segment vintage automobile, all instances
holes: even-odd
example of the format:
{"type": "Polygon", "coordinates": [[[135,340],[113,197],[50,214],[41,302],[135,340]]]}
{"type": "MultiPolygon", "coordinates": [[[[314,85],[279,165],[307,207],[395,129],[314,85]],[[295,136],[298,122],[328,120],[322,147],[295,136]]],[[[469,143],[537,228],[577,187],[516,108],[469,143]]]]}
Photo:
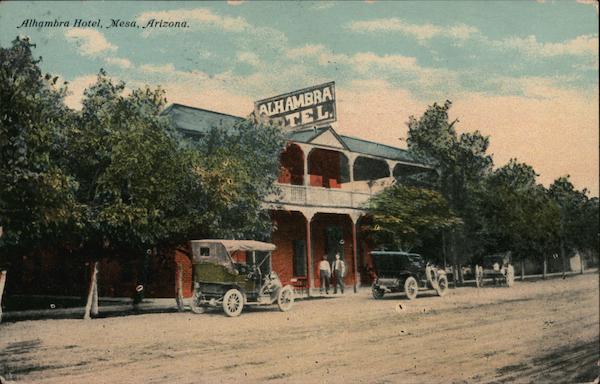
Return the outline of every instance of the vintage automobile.
{"type": "Polygon", "coordinates": [[[404,292],[407,298],[411,300],[416,298],[419,290],[434,289],[439,296],[446,295],[448,288],[448,279],[444,270],[438,268],[431,264],[426,262],[421,255],[417,254],[397,251],[371,251],[375,272],[377,277],[372,286],[372,294],[375,299],[381,299],[387,293],[404,292]]]}
{"type": "Polygon", "coordinates": [[[276,249],[274,244],[250,240],[191,240],[194,291],[190,306],[194,313],[203,313],[207,308],[222,306],[225,314],[232,317],[240,315],[245,305],[271,305],[276,303],[281,311],[289,311],[294,303],[294,291],[290,285],[283,286],[277,274],[271,270],[271,252],[276,249]],[[235,260],[231,257],[234,255],[244,255],[246,260],[235,260]]]}
{"type": "Polygon", "coordinates": [[[475,281],[477,287],[482,287],[486,279],[492,279],[494,284],[503,283],[508,287],[512,287],[514,284],[514,268],[511,262],[511,255],[510,251],[505,253],[501,253],[483,256],[483,260],[482,265],[475,265],[475,281]]]}

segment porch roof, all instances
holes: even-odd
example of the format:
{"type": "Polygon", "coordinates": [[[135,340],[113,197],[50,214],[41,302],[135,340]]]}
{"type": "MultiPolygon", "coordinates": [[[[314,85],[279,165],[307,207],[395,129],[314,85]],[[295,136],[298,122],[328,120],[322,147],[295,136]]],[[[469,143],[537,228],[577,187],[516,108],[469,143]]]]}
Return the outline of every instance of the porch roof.
{"type": "MultiPolygon", "coordinates": [[[[285,138],[290,141],[309,144],[315,139],[326,131],[331,130],[342,142],[341,144],[352,152],[393,160],[425,165],[423,162],[416,159],[409,154],[407,150],[350,136],[340,135],[330,126],[314,128],[285,132],[285,138]]],[[[161,114],[168,117],[175,128],[189,134],[203,134],[208,132],[212,128],[222,128],[228,130],[233,130],[236,123],[245,119],[241,117],[175,103],[165,109],[161,114]]]]}
{"type": "Polygon", "coordinates": [[[171,123],[176,129],[193,134],[203,134],[208,132],[213,128],[222,128],[228,130],[233,130],[235,124],[240,121],[245,120],[241,117],[236,116],[183,105],[175,103],[167,107],[161,114],[170,118],[171,123]]]}

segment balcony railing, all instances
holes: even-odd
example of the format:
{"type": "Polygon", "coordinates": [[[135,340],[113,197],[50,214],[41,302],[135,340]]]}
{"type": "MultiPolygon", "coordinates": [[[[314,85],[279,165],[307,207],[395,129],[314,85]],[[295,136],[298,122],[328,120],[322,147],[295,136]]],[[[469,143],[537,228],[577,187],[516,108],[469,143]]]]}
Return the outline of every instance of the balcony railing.
{"type": "Polygon", "coordinates": [[[332,189],[320,187],[279,184],[277,184],[281,190],[281,194],[269,196],[266,200],[271,203],[288,204],[323,207],[342,208],[362,208],[364,204],[370,197],[372,193],[337,189],[332,189]]]}

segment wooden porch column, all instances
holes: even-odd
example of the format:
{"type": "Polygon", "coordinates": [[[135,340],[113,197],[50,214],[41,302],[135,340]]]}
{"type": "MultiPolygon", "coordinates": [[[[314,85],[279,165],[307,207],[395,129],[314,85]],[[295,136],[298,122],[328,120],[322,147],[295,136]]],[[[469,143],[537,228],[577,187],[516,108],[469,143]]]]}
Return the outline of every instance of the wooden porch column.
{"type": "Polygon", "coordinates": [[[354,276],[353,277],[353,285],[354,293],[357,293],[360,282],[358,270],[357,257],[358,250],[357,243],[357,223],[360,216],[358,215],[350,215],[352,223],[352,239],[353,261],[354,268],[353,272],[354,276]]]}
{"type": "Polygon", "coordinates": [[[353,252],[354,274],[354,279],[353,277],[354,282],[353,286],[354,290],[354,293],[357,293],[358,267],[357,269],[357,237],[356,224],[353,220],[352,227],[352,232],[353,248],[353,252]]]}
{"type": "Polygon", "coordinates": [[[349,182],[354,182],[354,163],[357,157],[357,155],[351,152],[347,153],[345,153],[348,159],[349,175],[349,182]]]}
{"type": "Polygon", "coordinates": [[[311,295],[311,291],[314,287],[314,278],[312,250],[311,239],[311,221],[314,216],[314,212],[303,212],[306,219],[306,244],[307,266],[307,273],[308,283],[307,281],[308,294],[309,298],[311,295]]]}
{"type": "Polygon", "coordinates": [[[310,151],[310,147],[303,146],[299,146],[303,152],[303,161],[304,165],[303,166],[303,185],[305,186],[309,186],[310,184],[308,169],[308,158],[310,151]]]}

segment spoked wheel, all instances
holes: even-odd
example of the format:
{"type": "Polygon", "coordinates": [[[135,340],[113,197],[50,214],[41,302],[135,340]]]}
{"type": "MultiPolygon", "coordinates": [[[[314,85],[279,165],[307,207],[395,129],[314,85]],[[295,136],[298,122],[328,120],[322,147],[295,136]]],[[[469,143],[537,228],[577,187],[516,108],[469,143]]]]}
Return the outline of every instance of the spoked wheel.
{"type": "Polygon", "coordinates": [[[373,298],[378,300],[383,298],[384,296],[384,292],[383,290],[376,287],[377,286],[372,286],[372,294],[373,298]]]}
{"type": "Polygon", "coordinates": [[[288,285],[287,285],[280,290],[277,297],[277,304],[280,311],[284,312],[288,311],[292,308],[294,301],[294,293],[292,288],[288,285]]]}
{"type": "Polygon", "coordinates": [[[434,290],[438,291],[438,272],[432,266],[428,265],[426,267],[426,274],[427,280],[430,285],[434,290]]]}
{"type": "Polygon", "coordinates": [[[479,288],[483,286],[483,267],[481,266],[476,265],[475,268],[475,276],[476,286],[479,288]]]}
{"type": "Polygon", "coordinates": [[[446,275],[440,275],[437,281],[437,286],[436,291],[439,296],[443,296],[447,293],[448,289],[448,280],[446,275]]]}
{"type": "Polygon", "coordinates": [[[223,307],[225,314],[231,317],[235,317],[240,315],[242,311],[244,303],[244,299],[242,293],[237,289],[229,289],[225,294],[223,300],[223,307]]]}
{"type": "Polygon", "coordinates": [[[201,295],[202,297],[201,292],[196,290],[194,293],[190,303],[190,307],[193,313],[197,314],[201,314],[205,312],[206,311],[206,307],[200,305],[201,295]]]}
{"type": "Polygon", "coordinates": [[[515,277],[514,273],[514,269],[513,265],[508,265],[506,272],[506,281],[507,287],[512,287],[514,284],[514,277],[515,277]]]}
{"type": "Polygon", "coordinates": [[[404,287],[405,292],[408,299],[411,300],[415,299],[417,297],[418,289],[418,285],[417,280],[413,277],[412,276],[407,278],[405,282],[404,287]]]}

